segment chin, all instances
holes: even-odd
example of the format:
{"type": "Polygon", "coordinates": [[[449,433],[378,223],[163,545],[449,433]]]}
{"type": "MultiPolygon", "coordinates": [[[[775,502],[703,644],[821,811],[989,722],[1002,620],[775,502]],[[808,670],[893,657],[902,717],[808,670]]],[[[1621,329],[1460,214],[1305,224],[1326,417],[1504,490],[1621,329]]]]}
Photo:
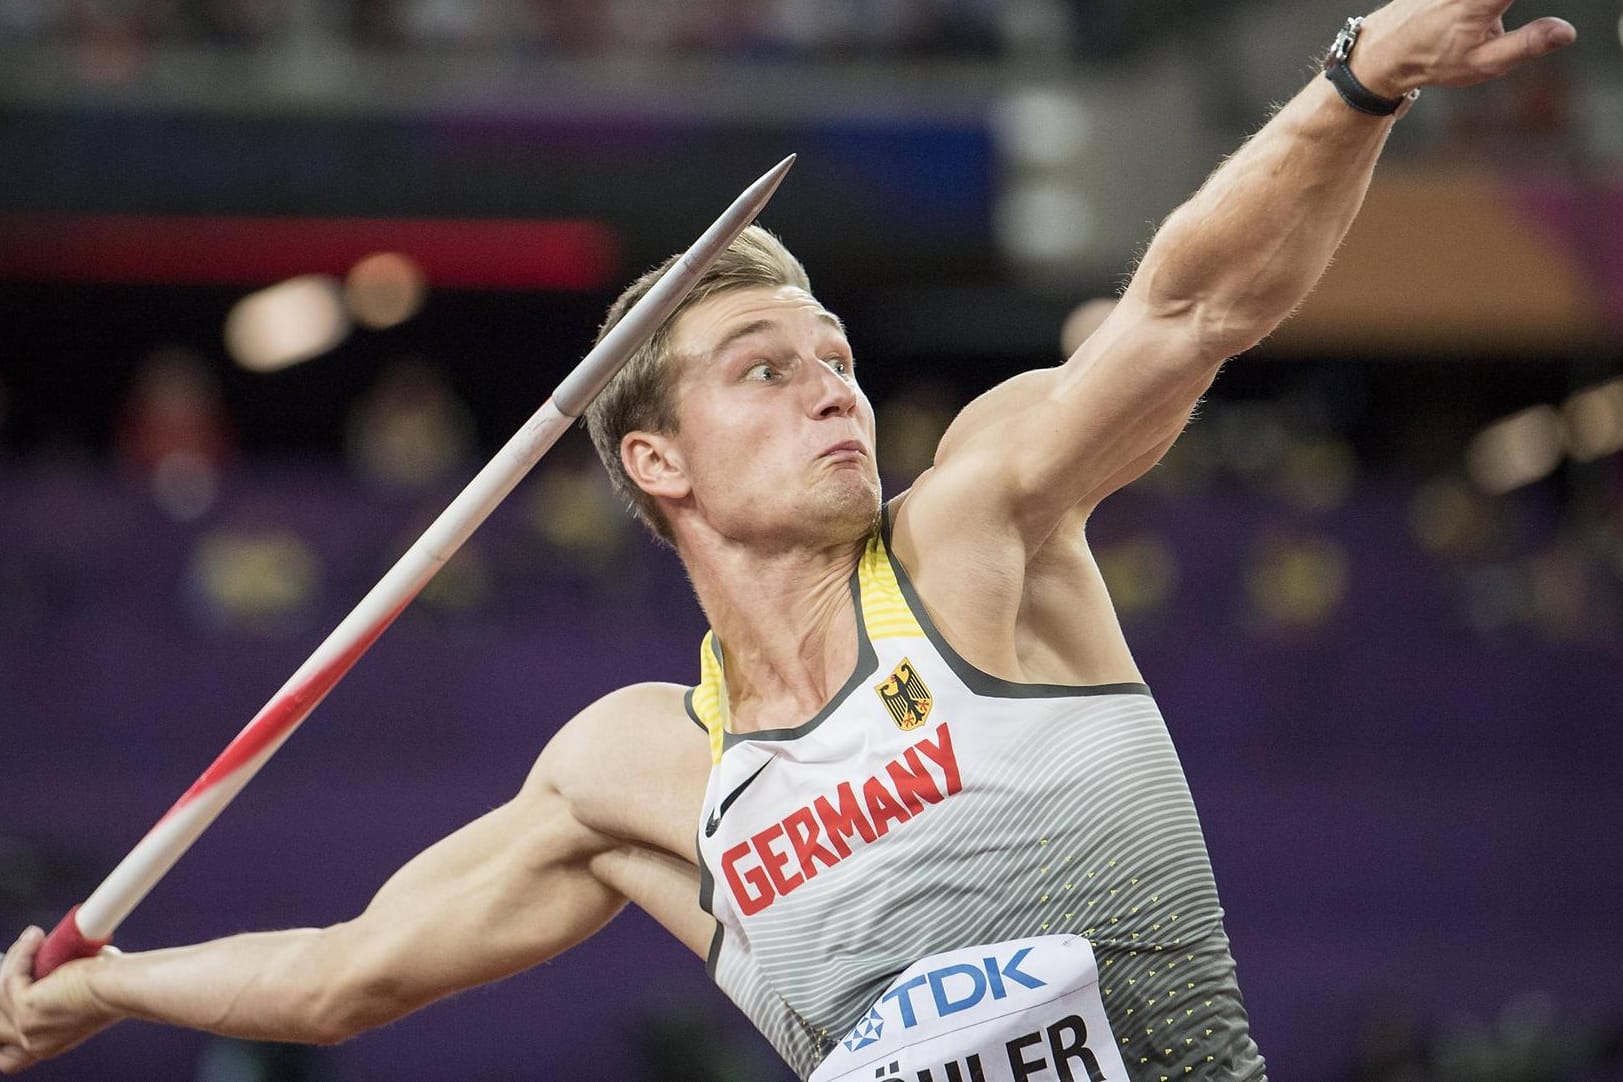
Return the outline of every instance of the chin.
{"type": "Polygon", "coordinates": [[[864,484],[847,486],[837,493],[831,493],[811,515],[825,524],[831,539],[841,542],[855,541],[865,538],[878,523],[882,506],[882,495],[878,481],[864,478],[864,484]]]}

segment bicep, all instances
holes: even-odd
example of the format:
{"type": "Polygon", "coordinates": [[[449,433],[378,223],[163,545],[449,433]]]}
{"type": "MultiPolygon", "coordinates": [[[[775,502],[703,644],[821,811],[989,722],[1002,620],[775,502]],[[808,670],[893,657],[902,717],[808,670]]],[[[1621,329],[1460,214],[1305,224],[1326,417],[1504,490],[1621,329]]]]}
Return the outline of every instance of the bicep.
{"type": "Polygon", "coordinates": [[[453,992],[510,975],[556,955],[595,932],[621,909],[626,899],[592,875],[589,862],[611,843],[576,822],[563,796],[534,777],[514,800],[486,814],[424,851],[389,878],[360,917],[333,929],[334,948],[346,951],[356,993],[376,1015],[369,1024],[393,1018],[453,992]]]}
{"type": "Polygon", "coordinates": [[[946,475],[961,474],[980,502],[1032,540],[1041,540],[1060,518],[1079,506],[1095,503],[1148,470],[1175,441],[1224,358],[1208,355],[1185,321],[1150,316],[1136,310],[1129,295],[1106,322],[1062,367],[1023,374],[973,402],[943,439],[933,471],[938,488],[949,492],[962,486],[945,483],[946,475]]]}

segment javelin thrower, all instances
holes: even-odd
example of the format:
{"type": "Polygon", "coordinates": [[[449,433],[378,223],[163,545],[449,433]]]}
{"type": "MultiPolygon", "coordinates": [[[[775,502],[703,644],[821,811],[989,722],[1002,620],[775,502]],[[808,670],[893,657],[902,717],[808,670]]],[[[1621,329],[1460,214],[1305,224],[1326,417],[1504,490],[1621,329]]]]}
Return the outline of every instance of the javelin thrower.
{"type": "MultiPolygon", "coordinates": [[[[1357,212],[1387,136],[1421,87],[1477,84],[1575,40],[1569,23],[1541,18],[1509,33],[1501,21],[1511,0],[1398,0],[1342,27],[1318,75],[1164,222],[1119,302],[1063,366],[1024,373],[980,396],[948,427],[929,470],[885,501],[874,461],[874,420],[842,322],[818,302],[803,267],[770,233],[747,229],[587,411],[593,439],[613,479],[651,529],[678,551],[709,623],[694,687],[640,683],[606,694],[557,732],[516,797],[409,861],[356,918],[333,926],[236,936],[190,947],[74,960],[38,983],[28,976],[43,933],[27,931],[0,967],[0,1070],[17,1071],[129,1016],[278,1041],[336,1042],[459,990],[535,965],[598,931],[628,900],[642,907],[694,953],[801,1077],[817,1082],[1148,1082],[1265,1079],[1239,989],[1200,827],[1168,731],[1125,643],[1082,529],[1094,507],[1162,457],[1225,359],[1251,347],[1286,317],[1315,283],[1357,212]]],[[[609,335],[658,276],[635,282],[609,311],[609,335]]]]}

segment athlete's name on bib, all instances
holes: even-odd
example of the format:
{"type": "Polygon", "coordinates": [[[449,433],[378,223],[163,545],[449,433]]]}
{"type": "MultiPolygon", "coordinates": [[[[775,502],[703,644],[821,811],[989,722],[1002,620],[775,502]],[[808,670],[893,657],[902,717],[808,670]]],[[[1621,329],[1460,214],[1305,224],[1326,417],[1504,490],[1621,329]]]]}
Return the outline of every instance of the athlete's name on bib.
{"type": "Polygon", "coordinates": [[[903,824],[931,804],[938,803],[962,790],[961,779],[948,725],[944,723],[861,783],[843,782],[830,794],[822,795],[721,854],[721,870],[743,916],[758,914],[820,873],[820,868],[831,868],[851,855],[855,843],[868,844],[887,834],[893,824],[903,824]]]}
{"type": "Polygon", "coordinates": [[[962,1061],[953,1060],[904,1073],[899,1061],[877,1068],[874,1075],[875,1082],[989,1082],[1007,1077],[1019,1082],[1110,1082],[1098,1059],[1086,1046],[1088,1033],[1085,1021],[1078,1015],[1069,1015],[1054,1023],[1007,1041],[1005,1045],[1009,1074],[1002,1074],[1001,1062],[994,1060],[984,1063],[980,1053],[970,1053],[962,1061]]]}

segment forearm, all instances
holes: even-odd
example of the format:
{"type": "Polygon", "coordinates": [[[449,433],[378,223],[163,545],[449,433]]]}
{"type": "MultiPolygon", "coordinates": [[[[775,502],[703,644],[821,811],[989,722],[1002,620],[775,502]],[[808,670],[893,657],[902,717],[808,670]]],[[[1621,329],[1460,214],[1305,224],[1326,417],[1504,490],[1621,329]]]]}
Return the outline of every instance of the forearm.
{"type": "Polygon", "coordinates": [[[85,991],[114,1018],[133,1018],[188,1027],[241,1038],[328,1044],[353,1034],[355,1014],[326,940],[328,933],[314,928],[240,935],[191,946],[132,954],[104,954],[82,964],[85,991]]]}
{"type": "Polygon", "coordinates": [[[1147,251],[1132,286],[1151,313],[1190,320],[1214,353],[1227,356],[1249,349],[1289,315],[1320,277],[1361,206],[1377,161],[1392,126],[1392,119],[1367,116],[1348,107],[1327,80],[1316,77],[1211,176],[1202,189],[1170,216],[1147,251]]]}
{"type": "MultiPolygon", "coordinates": [[[[1393,121],[1352,109],[1325,78],[1316,77],[1246,145],[1214,173],[1203,189],[1170,217],[1148,252],[1127,294],[1144,315],[1177,320],[1200,347],[1192,351],[1201,364],[1250,348],[1286,317],[1316,283],[1358,211],[1393,121]]],[[[1367,17],[1348,62],[1358,80],[1379,98],[1395,99],[1420,86],[1467,87],[1502,75],[1524,62],[1572,44],[1577,32],[1562,19],[1540,18],[1507,34],[1501,19],[1511,0],[1395,0],[1367,17]]]]}

